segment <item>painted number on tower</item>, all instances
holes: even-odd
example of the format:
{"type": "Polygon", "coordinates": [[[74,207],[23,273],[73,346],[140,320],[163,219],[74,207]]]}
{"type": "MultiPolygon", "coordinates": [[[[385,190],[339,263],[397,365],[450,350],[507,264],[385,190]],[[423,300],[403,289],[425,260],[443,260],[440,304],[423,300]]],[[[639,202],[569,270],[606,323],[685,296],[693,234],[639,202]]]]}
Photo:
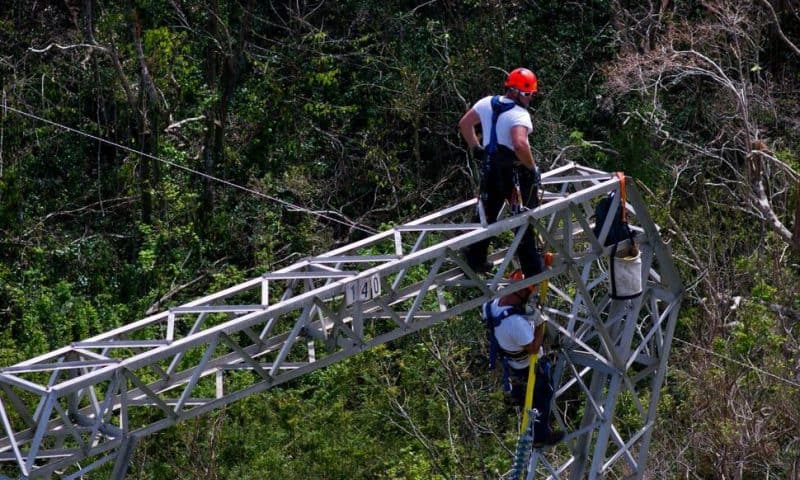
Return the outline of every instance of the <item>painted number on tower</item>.
{"type": "Polygon", "coordinates": [[[347,305],[350,305],[356,301],[365,301],[381,295],[381,281],[379,273],[376,273],[367,278],[357,279],[359,280],[351,282],[345,286],[345,300],[347,305]]]}

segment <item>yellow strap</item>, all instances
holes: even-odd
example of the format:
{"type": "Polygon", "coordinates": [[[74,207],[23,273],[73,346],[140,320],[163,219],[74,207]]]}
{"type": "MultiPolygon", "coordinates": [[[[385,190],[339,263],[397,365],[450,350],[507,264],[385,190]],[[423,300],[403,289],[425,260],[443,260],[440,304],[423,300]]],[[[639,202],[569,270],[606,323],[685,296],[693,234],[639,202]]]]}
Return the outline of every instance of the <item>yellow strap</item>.
{"type": "MultiPolygon", "coordinates": [[[[530,355],[529,372],[526,391],[525,401],[523,409],[523,418],[519,433],[523,433],[528,423],[528,411],[532,408],[533,392],[536,377],[535,368],[538,358],[538,352],[530,355]]],[[[539,294],[539,308],[543,306],[547,291],[549,282],[546,278],[540,285],[539,294]]],[[[553,252],[545,252],[544,259],[545,268],[551,267],[553,260],[553,252]]]]}
{"type": "Polygon", "coordinates": [[[520,433],[523,433],[528,423],[528,411],[531,409],[533,396],[533,388],[536,376],[535,371],[535,366],[538,359],[538,354],[531,354],[530,359],[528,382],[526,392],[525,404],[524,406],[522,423],[520,429],[520,433]]]}

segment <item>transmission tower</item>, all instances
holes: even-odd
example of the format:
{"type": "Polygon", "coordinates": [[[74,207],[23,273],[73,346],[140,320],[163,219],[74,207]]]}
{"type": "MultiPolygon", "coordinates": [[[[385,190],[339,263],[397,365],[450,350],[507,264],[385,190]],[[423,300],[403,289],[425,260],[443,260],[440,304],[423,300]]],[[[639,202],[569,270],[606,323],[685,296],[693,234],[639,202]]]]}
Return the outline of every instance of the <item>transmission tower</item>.
{"type": "Polygon", "coordinates": [[[565,442],[546,452],[534,451],[528,466],[528,478],[590,479],[607,477],[642,478],[683,289],[668,252],[635,186],[627,185],[627,209],[642,252],[644,294],[632,300],[611,300],[607,289],[609,249],[601,246],[610,226],[606,225],[597,237],[592,232],[593,203],[621,186],[617,175],[570,163],[543,175],[544,196],[541,206],[490,224],[470,223],[477,201],[466,201],[318,256],[314,256],[215,293],[15,365],[0,368],[0,477],[5,478],[77,478],[109,463],[114,479],[124,479],[132,452],[141,438],[392,340],[477,309],[483,303],[511,291],[503,275],[511,266],[525,226],[532,225],[555,258],[552,268],[523,281],[530,285],[549,278],[550,288],[544,312],[562,339],[556,370],[558,382],[554,408],[556,419],[569,433],[565,442]],[[478,275],[466,265],[461,251],[469,245],[494,236],[502,246],[489,257],[495,267],[489,278],[478,275]],[[583,411],[563,409],[564,402],[581,402],[583,411]],[[616,414],[621,402],[625,408],[624,423],[616,414]]]}

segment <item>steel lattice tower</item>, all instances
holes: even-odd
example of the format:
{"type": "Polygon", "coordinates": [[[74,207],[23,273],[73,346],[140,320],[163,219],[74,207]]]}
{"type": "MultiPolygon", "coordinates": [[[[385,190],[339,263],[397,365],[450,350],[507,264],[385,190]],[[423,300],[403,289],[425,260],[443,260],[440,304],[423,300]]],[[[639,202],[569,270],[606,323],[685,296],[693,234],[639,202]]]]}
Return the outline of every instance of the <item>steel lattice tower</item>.
{"type": "Polygon", "coordinates": [[[328,365],[372,347],[477,309],[482,303],[510,291],[503,275],[511,266],[525,226],[531,223],[555,259],[552,268],[524,282],[534,284],[548,277],[550,288],[545,310],[552,327],[560,332],[562,346],[555,369],[558,382],[554,411],[558,422],[570,432],[563,444],[531,457],[527,478],[642,478],[683,289],[670,255],[635,186],[627,185],[628,211],[642,251],[644,292],[636,300],[610,300],[607,285],[608,249],[601,246],[609,225],[596,237],[592,232],[593,203],[621,185],[616,175],[572,164],[543,174],[544,195],[541,207],[489,224],[469,223],[477,202],[470,200],[218,292],[32,359],[0,369],[0,472],[20,478],[76,478],[106,463],[113,463],[112,478],[124,478],[132,451],[140,438],[328,365]],[[463,260],[462,248],[488,237],[499,237],[504,247],[491,254],[496,273],[486,279],[474,273],[463,260]],[[561,403],[579,400],[583,410],[566,414],[561,403]],[[626,405],[624,423],[616,414],[621,401],[626,405]],[[133,423],[131,419],[148,418],[148,424],[133,423]]]}

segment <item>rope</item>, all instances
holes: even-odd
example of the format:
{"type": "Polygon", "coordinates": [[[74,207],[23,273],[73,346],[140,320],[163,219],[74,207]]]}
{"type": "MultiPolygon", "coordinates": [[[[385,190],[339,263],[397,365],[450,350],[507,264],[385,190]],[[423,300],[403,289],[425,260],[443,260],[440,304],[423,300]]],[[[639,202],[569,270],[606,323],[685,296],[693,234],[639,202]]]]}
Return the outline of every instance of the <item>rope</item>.
{"type": "Polygon", "coordinates": [[[291,211],[303,212],[371,234],[379,232],[370,227],[351,222],[347,222],[291,203],[286,201],[214,176],[141,151],[117,143],[38,116],[9,106],[4,101],[2,106],[5,111],[9,111],[56,127],[126,151],[152,159],[185,171],[249,193],[272,201],[282,205],[291,211]]]}

